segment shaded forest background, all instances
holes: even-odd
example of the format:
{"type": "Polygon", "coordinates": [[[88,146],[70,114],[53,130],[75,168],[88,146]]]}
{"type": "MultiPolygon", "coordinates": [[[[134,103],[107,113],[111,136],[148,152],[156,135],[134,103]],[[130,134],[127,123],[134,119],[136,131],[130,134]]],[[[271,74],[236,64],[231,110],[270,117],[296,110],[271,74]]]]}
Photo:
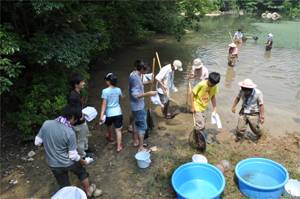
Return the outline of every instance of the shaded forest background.
{"type": "MultiPolygon", "coordinates": [[[[5,116],[5,120],[16,125],[19,130],[18,136],[20,140],[32,140],[45,120],[52,119],[59,115],[67,103],[67,98],[70,88],[68,78],[70,74],[77,72],[84,74],[87,86],[89,77],[88,69],[92,66],[101,66],[109,61],[107,54],[116,48],[120,47],[128,36],[135,35],[140,38],[154,36],[157,31],[169,33],[179,42],[185,33],[184,29],[200,31],[199,22],[204,15],[216,11],[243,10],[252,12],[258,10],[273,12],[274,11],[287,13],[290,17],[299,17],[300,5],[299,1],[265,1],[261,0],[251,1],[232,0],[234,1],[211,0],[133,1],[57,1],[37,0],[23,1],[8,0],[1,2],[1,55],[0,62],[1,78],[1,115],[5,116]]],[[[88,99],[88,92],[83,88],[85,103],[88,99]]]]}

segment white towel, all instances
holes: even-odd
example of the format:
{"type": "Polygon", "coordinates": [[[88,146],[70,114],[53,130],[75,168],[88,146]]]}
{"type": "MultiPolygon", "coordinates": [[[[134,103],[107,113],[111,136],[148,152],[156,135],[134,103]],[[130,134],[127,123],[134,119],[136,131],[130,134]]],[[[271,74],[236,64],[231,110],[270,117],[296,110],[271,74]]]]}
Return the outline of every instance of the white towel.
{"type": "Polygon", "coordinates": [[[220,130],[222,127],[222,125],[218,114],[215,114],[215,112],[212,112],[211,119],[211,123],[213,124],[217,123],[217,126],[220,130]]]}
{"type": "Polygon", "coordinates": [[[93,158],[87,157],[86,156],[85,161],[87,161],[89,163],[93,162],[95,160],[93,158]]]}
{"type": "Polygon", "coordinates": [[[151,96],[151,100],[153,104],[160,105],[160,106],[164,107],[164,106],[161,102],[159,97],[157,93],[155,96],[151,96]]]}
{"type": "Polygon", "coordinates": [[[106,120],[106,115],[103,115],[103,122],[100,122],[99,125],[103,124],[106,120]]]}
{"type": "Polygon", "coordinates": [[[144,75],[143,82],[147,82],[147,81],[152,80],[152,73],[148,74],[144,74],[143,77],[144,75]],[[150,80],[148,80],[148,79],[149,79],[150,80]]]}

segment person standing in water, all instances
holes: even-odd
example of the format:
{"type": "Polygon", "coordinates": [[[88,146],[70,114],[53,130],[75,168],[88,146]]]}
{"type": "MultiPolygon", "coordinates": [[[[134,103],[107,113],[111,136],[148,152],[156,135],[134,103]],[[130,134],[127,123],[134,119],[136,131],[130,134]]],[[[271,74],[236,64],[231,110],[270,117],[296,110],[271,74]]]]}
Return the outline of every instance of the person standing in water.
{"type": "Polygon", "coordinates": [[[200,82],[204,80],[208,80],[208,75],[209,77],[208,69],[202,64],[204,63],[202,63],[200,58],[196,59],[195,59],[193,63],[192,70],[192,74],[194,74],[190,76],[189,74],[187,77],[189,79],[193,79],[194,77],[194,82],[193,87],[194,87],[200,82]]]}
{"type": "Polygon", "coordinates": [[[100,118],[100,122],[101,122],[105,121],[103,117],[105,112],[106,117],[105,124],[107,125],[107,129],[108,133],[107,132],[106,137],[109,141],[113,142],[112,131],[112,124],[114,124],[116,133],[117,141],[117,147],[116,152],[119,153],[122,149],[123,148],[121,144],[122,139],[122,135],[121,131],[123,124],[123,120],[122,111],[120,106],[119,101],[122,96],[122,92],[120,88],[116,87],[117,81],[117,77],[113,73],[109,73],[104,79],[106,80],[106,84],[108,85],[108,88],[102,90],[102,99],[103,99],[100,118]]]}
{"type": "Polygon", "coordinates": [[[242,43],[243,31],[242,29],[238,29],[238,31],[234,34],[233,41],[232,42],[237,44],[241,44],[242,43]]]}
{"type": "Polygon", "coordinates": [[[238,54],[238,49],[236,48],[236,44],[232,43],[228,45],[230,46],[229,47],[227,53],[228,51],[228,66],[229,66],[233,67],[237,59],[237,61],[239,61],[238,54]]]}
{"type": "Polygon", "coordinates": [[[270,32],[270,34],[268,34],[268,42],[266,42],[263,44],[266,48],[265,47],[266,51],[271,51],[273,42],[273,36],[270,32]]]}

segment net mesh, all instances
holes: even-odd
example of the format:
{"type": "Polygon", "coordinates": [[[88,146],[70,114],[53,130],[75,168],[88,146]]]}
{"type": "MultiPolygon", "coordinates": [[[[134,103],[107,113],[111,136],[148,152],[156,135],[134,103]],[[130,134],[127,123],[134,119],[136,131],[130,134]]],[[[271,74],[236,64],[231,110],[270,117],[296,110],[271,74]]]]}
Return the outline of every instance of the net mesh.
{"type": "Polygon", "coordinates": [[[204,154],[206,150],[206,143],[204,135],[200,130],[195,129],[191,131],[189,138],[189,145],[190,147],[199,151],[203,153],[204,154]]]}

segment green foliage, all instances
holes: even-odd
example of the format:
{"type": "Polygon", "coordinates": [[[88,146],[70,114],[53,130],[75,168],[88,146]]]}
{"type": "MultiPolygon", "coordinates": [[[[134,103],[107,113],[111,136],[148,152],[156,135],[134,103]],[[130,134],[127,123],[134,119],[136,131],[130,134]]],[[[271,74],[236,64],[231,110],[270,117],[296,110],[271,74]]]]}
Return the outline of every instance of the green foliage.
{"type": "Polygon", "coordinates": [[[35,134],[41,126],[45,120],[54,119],[60,114],[63,109],[67,104],[67,94],[70,88],[67,76],[64,71],[62,67],[57,66],[52,70],[41,70],[35,73],[31,78],[27,77],[27,82],[20,79],[16,80],[14,86],[21,88],[23,89],[18,90],[14,90],[10,92],[10,98],[20,101],[20,110],[14,113],[11,113],[7,115],[9,121],[15,123],[21,131],[21,134],[18,135],[21,140],[29,140],[34,138],[35,134]]]}
{"type": "Polygon", "coordinates": [[[25,66],[21,65],[20,62],[16,62],[17,59],[12,56],[16,53],[15,52],[19,51],[19,48],[16,34],[10,32],[8,31],[13,29],[13,28],[10,24],[6,23],[0,25],[1,48],[0,65],[1,76],[0,78],[1,88],[1,94],[6,91],[10,91],[9,87],[13,84],[10,79],[18,77],[21,72],[21,68],[25,68],[25,66]],[[3,59],[3,55],[5,56],[3,59]],[[13,59],[14,61],[10,60],[13,59]]]}

